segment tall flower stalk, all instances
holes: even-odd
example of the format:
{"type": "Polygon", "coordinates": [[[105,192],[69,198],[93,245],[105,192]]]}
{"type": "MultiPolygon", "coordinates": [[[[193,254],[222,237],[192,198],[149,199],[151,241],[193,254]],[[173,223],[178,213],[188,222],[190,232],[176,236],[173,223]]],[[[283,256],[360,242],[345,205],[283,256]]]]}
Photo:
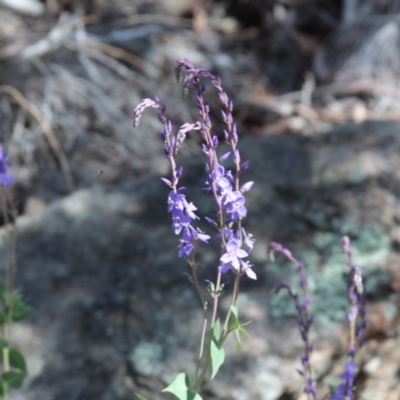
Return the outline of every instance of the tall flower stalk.
{"type": "Polygon", "coordinates": [[[294,302],[298,316],[297,321],[300,335],[304,345],[304,352],[301,358],[302,369],[297,372],[303,377],[304,381],[303,393],[307,394],[309,400],[315,400],[317,396],[317,390],[312,371],[310,357],[314,349],[314,347],[310,340],[310,332],[314,319],[310,311],[311,301],[311,297],[308,290],[308,279],[304,272],[303,263],[297,260],[288,249],[284,248],[281,244],[272,242],[269,247],[269,252],[272,256],[274,252],[279,253],[286,257],[295,267],[302,291],[302,295],[300,295],[292,289],[290,285],[283,282],[278,285],[276,292],[278,292],[283,289],[286,290],[294,302]]]}
{"type": "Polygon", "coordinates": [[[348,315],[349,327],[349,342],[347,354],[347,360],[345,370],[341,376],[341,382],[332,395],[330,400],[352,400],[354,397],[353,387],[357,371],[357,366],[354,359],[357,349],[363,346],[363,336],[366,326],[366,293],[363,285],[362,274],[362,269],[354,264],[352,260],[352,249],[350,245],[350,240],[348,236],[342,237],[342,251],[347,255],[346,263],[349,268],[349,272],[348,295],[350,303],[350,311],[348,315]]]}
{"type": "Polygon", "coordinates": [[[185,122],[174,136],[171,121],[167,119],[166,108],[157,97],[144,99],[134,110],[134,126],[138,126],[141,116],[145,109],[152,108],[158,110],[158,118],[163,125],[163,131],[160,136],[164,144],[164,154],[171,167],[171,179],[161,179],[171,189],[168,198],[168,210],[172,218],[172,228],[179,237],[178,256],[187,258],[191,273],[191,278],[201,301],[204,314],[204,322],[200,342],[200,348],[192,390],[198,392],[210,368],[212,369],[211,376],[214,377],[224,357],[222,345],[229,333],[235,331],[244,331],[243,326],[238,323],[236,306],[239,289],[240,276],[245,275],[251,279],[257,279],[252,267],[246,259],[253,248],[254,242],[251,235],[246,233],[242,226],[242,221],[247,215],[244,193],[252,188],[252,181],[240,186],[240,175],[248,166],[248,162],[242,163],[239,151],[237,147],[238,139],[237,129],[232,116],[233,104],[224,90],[220,79],[203,68],[196,68],[186,60],[181,60],[176,63],[175,69],[177,80],[181,80],[183,70],[185,74],[182,85],[184,98],[188,95],[190,87],[195,88],[199,121],[185,122]],[[220,244],[219,264],[216,269],[216,277],[214,282],[210,282],[207,288],[203,288],[198,279],[195,255],[196,241],[207,243],[212,237],[193,225],[200,218],[196,215],[197,207],[186,200],[185,189],[178,184],[184,168],[177,166],[176,157],[189,131],[198,131],[202,139],[202,150],[206,157],[205,168],[206,176],[205,189],[215,200],[216,214],[205,218],[216,231],[220,244]],[[202,80],[209,80],[216,90],[222,106],[221,114],[225,127],[223,134],[224,140],[230,146],[230,151],[220,157],[217,152],[219,137],[213,130],[209,104],[205,99],[206,87],[202,80]],[[223,290],[222,275],[230,271],[235,275],[230,309],[221,328],[218,316],[218,302],[223,290]],[[212,297],[212,307],[210,328],[207,340],[208,312],[207,292],[212,297]],[[232,158],[235,167],[233,171],[226,168],[223,163],[232,158]]]}
{"type": "Polygon", "coordinates": [[[0,144],[0,190],[1,194],[0,199],[2,206],[2,214],[4,226],[3,231],[3,240],[6,252],[5,263],[5,273],[4,282],[0,281],[0,322],[1,332],[0,345],[2,356],[2,373],[0,379],[0,396],[5,400],[9,400],[9,390],[12,388],[19,388],[22,384],[27,374],[27,370],[24,356],[16,349],[10,346],[10,342],[12,338],[12,324],[27,317],[29,313],[29,309],[23,302],[19,295],[14,289],[14,284],[16,269],[16,229],[14,223],[16,216],[15,208],[10,200],[8,190],[14,180],[13,176],[9,172],[9,167],[6,154],[0,144]]]}
{"type": "MultiPolygon", "coordinates": [[[[349,327],[349,342],[347,354],[348,355],[345,370],[341,376],[341,382],[334,392],[323,397],[324,399],[337,400],[352,400],[354,396],[353,390],[354,382],[357,370],[357,366],[354,359],[357,349],[363,345],[363,336],[366,326],[366,298],[362,280],[362,272],[361,268],[354,265],[352,259],[352,250],[350,246],[350,240],[348,236],[342,237],[342,249],[346,256],[346,263],[349,268],[348,296],[350,301],[350,311],[348,315],[349,327]]],[[[297,321],[301,338],[304,344],[304,352],[301,358],[302,369],[297,371],[304,379],[303,393],[307,395],[308,400],[315,400],[317,397],[317,388],[313,376],[310,358],[313,351],[314,347],[310,340],[310,332],[314,319],[310,312],[311,298],[308,289],[308,279],[304,272],[303,263],[297,260],[288,249],[284,248],[281,244],[273,242],[269,245],[269,254],[273,258],[274,253],[280,253],[295,266],[297,275],[299,279],[302,294],[296,293],[289,284],[283,282],[278,285],[276,292],[285,289],[294,302],[297,313],[297,321]]]]}

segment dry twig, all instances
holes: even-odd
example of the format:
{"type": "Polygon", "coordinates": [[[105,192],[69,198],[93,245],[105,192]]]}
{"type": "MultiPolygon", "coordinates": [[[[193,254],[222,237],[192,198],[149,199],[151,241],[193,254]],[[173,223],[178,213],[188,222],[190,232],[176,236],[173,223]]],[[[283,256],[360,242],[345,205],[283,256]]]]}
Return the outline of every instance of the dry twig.
{"type": "Polygon", "coordinates": [[[70,168],[67,159],[51,126],[42,113],[35,105],[26,99],[20,91],[13,87],[8,85],[0,85],[0,92],[7,94],[13,97],[21,107],[28,111],[37,121],[42,128],[49,142],[49,143],[59,162],[70,191],[74,190],[74,182],[70,168]]]}

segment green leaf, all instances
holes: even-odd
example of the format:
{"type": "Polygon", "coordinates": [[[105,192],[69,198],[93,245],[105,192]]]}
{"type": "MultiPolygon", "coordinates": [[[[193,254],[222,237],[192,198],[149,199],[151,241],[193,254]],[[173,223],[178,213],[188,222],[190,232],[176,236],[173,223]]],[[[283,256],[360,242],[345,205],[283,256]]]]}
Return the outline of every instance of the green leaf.
{"type": "Polygon", "coordinates": [[[235,333],[237,340],[237,351],[240,351],[243,345],[240,338],[240,334],[238,329],[235,329],[235,333]]]}
{"type": "Polygon", "coordinates": [[[14,348],[10,348],[9,351],[9,357],[10,365],[14,368],[21,370],[22,372],[26,374],[27,373],[27,369],[25,360],[24,356],[21,352],[14,348]]]}
{"type": "Polygon", "coordinates": [[[23,372],[15,372],[11,371],[13,372],[6,372],[2,374],[2,378],[3,382],[7,383],[10,388],[15,388],[17,389],[21,387],[25,378],[27,374],[23,372]]]}
{"type": "Polygon", "coordinates": [[[232,312],[236,317],[237,319],[238,317],[238,308],[236,306],[232,305],[230,307],[232,312]]]}
{"type": "Polygon", "coordinates": [[[244,328],[245,325],[241,325],[238,327],[238,331],[244,334],[249,337],[250,337],[250,335],[244,328]]]}
{"type": "Polygon", "coordinates": [[[16,296],[13,300],[12,319],[15,323],[16,322],[26,319],[29,315],[31,311],[31,308],[27,306],[21,298],[16,296]]]}
{"type": "Polygon", "coordinates": [[[245,330],[244,326],[248,324],[243,324],[245,325],[239,325],[236,327],[235,328],[235,333],[237,341],[237,351],[239,351],[241,350],[243,345],[240,338],[240,333],[242,333],[248,336],[250,336],[248,332],[245,330]]]}
{"type": "Polygon", "coordinates": [[[237,307],[232,305],[231,308],[232,313],[232,317],[234,329],[238,329],[239,326],[238,311],[237,307]]]}
{"type": "Polygon", "coordinates": [[[7,291],[6,287],[4,283],[0,281],[0,301],[5,302],[6,300],[6,295],[7,291]]]}
{"type": "Polygon", "coordinates": [[[202,400],[202,397],[191,389],[189,379],[185,373],[180,373],[170,385],[161,392],[170,392],[176,397],[181,400],[202,400]]]}
{"type": "MultiPolygon", "coordinates": [[[[12,314],[10,317],[10,305],[5,305],[3,309],[0,313],[0,326],[4,325],[11,316],[12,321],[17,322],[27,318],[31,312],[31,308],[27,306],[21,298],[18,292],[14,292],[12,298],[12,314]]],[[[0,299],[6,304],[6,294],[2,295],[2,286],[0,281],[0,299]]]]}
{"type": "Polygon", "coordinates": [[[212,374],[211,379],[213,379],[217,373],[219,369],[223,363],[225,358],[225,352],[223,348],[217,344],[215,340],[211,340],[211,354],[212,370],[212,374]]]}
{"type": "Polygon", "coordinates": [[[7,314],[6,310],[3,309],[0,313],[0,326],[3,326],[6,322],[7,318],[7,314]]]}
{"type": "Polygon", "coordinates": [[[134,393],[138,400],[147,400],[145,398],[137,393],[134,393]]]}
{"type": "Polygon", "coordinates": [[[220,322],[219,319],[214,323],[213,330],[213,334],[216,341],[219,341],[221,336],[220,322]]]}
{"type": "Polygon", "coordinates": [[[4,347],[8,347],[9,346],[9,342],[2,338],[0,338],[0,349],[1,351],[4,347]]]}

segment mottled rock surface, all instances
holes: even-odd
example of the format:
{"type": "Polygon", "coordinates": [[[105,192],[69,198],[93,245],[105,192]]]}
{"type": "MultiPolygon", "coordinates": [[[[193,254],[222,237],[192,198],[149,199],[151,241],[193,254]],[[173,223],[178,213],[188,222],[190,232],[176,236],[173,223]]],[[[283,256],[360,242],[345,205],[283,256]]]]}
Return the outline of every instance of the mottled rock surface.
{"type": "MultiPolygon", "coordinates": [[[[243,280],[239,306],[243,320],[252,320],[249,326],[250,338],[244,338],[244,349],[238,354],[233,340],[228,341],[226,362],[216,380],[206,383],[204,399],[238,400],[246,399],[263,400],[296,399],[302,381],[295,371],[302,349],[291,304],[283,293],[273,297],[272,290],[281,279],[292,280],[291,266],[279,259],[274,263],[267,263],[266,244],[273,239],[293,249],[297,258],[304,260],[314,298],[315,326],[315,371],[322,387],[341,374],[345,359],[347,302],[344,258],[340,250],[340,235],[349,234],[355,249],[354,262],[364,267],[369,297],[367,343],[359,357],[361,368],[357,383],[364,399],[398,400],[399,342],[399,270],[400,265],[398,225],[400,218],[400,124],[376,122],[342,127],[329,133],[306,137],[288,135],[242,139],[242,159],[250,159],[250,168],[242,179],[256,181],[247,198],[249,214],[245,227],[258,239],[253,255],[258,281],[243,280]]],[[[176,256],[178,243],[170,228],[170,219],[166,212],[167,190],[157,176],[112,184],[102,184],[99,178],[93,186],[78,191],[49,205],[45,210],[18,218],[18,286],[33,310],[29,321],[14,328],[15,341],[28,355],[30,377],[23,391],[13,393],[13,400],[125,400],[134,398],[133,393],[138,392],[152,400],[172,397],[158,393],[179,371],[193,369],[201,322],[201,311],[194,291],[183,275],[187,267],[176,256]]],[[[188,197],[198,206],[200,215],[213,213],[213,204],[201,190],[205,180],[202,154],[183,160],[188,197]]],[[[215,243],[208,252],[203,248],[199,253],[199,262],[205,265],[200,272],[200,279],[214,279],[218,250],[215,243]]],[[[221,310],[229,307],[229,299],[226,295],[221,302],[221,310]]],[[[227,284],[227,294],[233,285],[227,284]]]]}

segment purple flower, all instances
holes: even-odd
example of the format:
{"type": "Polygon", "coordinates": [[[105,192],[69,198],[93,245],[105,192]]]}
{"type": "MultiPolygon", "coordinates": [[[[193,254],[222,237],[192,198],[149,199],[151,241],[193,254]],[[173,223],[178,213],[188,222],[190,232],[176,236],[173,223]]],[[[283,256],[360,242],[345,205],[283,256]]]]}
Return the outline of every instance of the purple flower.
{"type": "Polygon", "coordinates": [[[217,190],[222,194],[232,190],[231,184],[227,178],[226,177],[225,167],[218,165],[213,171],[211,175],[211,178],[217,190]]]}
{"type": "Polygon", "coordinates": [[[184,227],[188,227],[190,225],[191,221],[199,218],[192,212],[198,209],[191,203],[188,203],[184,194],[178,193],[171,191],[168,197],[168,210],[172,215],[172,223],[175,234],[179,234],[184,227]]]}
{"type": "Polygon", "coordinates": [[[224,198],[224,202],[227,206],[226,211],[231,214],[231,218],[235,221],[237,221],[242,218],[246,217],[247,213],[247,209],[244,207],[245,199],[243,195],[238,190],[233,192],[229,192],[225,194],[224,198]]]}
{"type": "Polygon", "coordinates": [[[248,256],[247,252],[240,248],[240,241],[235,238],[231,238],[228,242],[226,246],[226,252],[220,259],[223,264],[220,268],[220,271],[224,273],[228,271],[232,267],[237,270],[241,269],[240,268],[241,261],[240,259],[248,256]]]}
{"type": "Polygon", "coordinates": [[[182,239],[180,239],[180,244],[178,247],[179,251],[178,256],[181,257],[185,255],[189,256],[194,248],[194,242],[197,240],[207,243],[210,238],[211,237],[198,230],[196,231],[193,227],[189,225],[188,227],[184,228],[183,232],[182,239]]]}
{"type": "Polygon", "coordinates": [[[145,109],[150,107],[153,108],[159,108],[159,104],[158,98],[154,98],[156,99],[154,100],[148,98],[144,99],[143,99],[141,103],[135,108],[134,113],[134,117],[133,126],[136,127],[138,126],[141,118],[141,115],[145,109]]]}
{"type": "Polygon", "coordinates": [[[7,156],[6,153],[0,145],[0,185],[8,187],[12,185],[14,178],[11,174],[8,173],[9,167],[7,160],[7,156]]]}
{"type": "Polygon", "coordinates": [[[196,231],[193,228],[193,233],[192,233],[194,240],[199,240],[205,243],[208,243],[208,241],[211,237],[209,235],[202,233],[204,232],[196,231]]]}
{"type": "Polygon", "coordinates": [[[361,347],[363,343],[362,336],[366,326],[365,315],[365,301],[366,297],[362,279],[362,270],[353,264],[352,257],[353,252],[350,244],[350,240],[348,236],[342,237],[342,247],[343,251],[347,256],[346,263],[350,268],[348,288],[348,294],[351,305],[348,317],[350,328],[350,341],[348,347],[348,360],[346,364],[345,370],[341,376],[342,382],[331,396],[331,400],[353,399],[353,386],[357,370],[357,366],[354,360],[357,347],[361,347]]]}
{"type": "Polygon", "coordinates": [[[250,234],[246,234],[246,232],[244,228],[242,228],[243,237],[244,239],[244,243],[247,247],[249,251],[253,250],[254,245],[255,241],[255,240],[251,238],[254,237],[250,234]]]}
{"type": "Polygon", "coordinates": [[[303,392],[307,394],[310,394],[314,397],[312,398],[316,398],[317,394],[317,390],[315,382],[310,378],[309,377],[306,381],[305,388],[304,386],[303,392]]]}
{"type": "Polygon", "coordinates": [[[254,183],[253,181],[250,181],[245,184],[243,185],[242,186],[240,190],[242,193],[246,192],[250,190],[254,183]]]}
{"type": "Polygon", "coordinates": [[[298,314],[297,322],[301,337],[304,344],[304,354],[301,358],[303,369],[298,371],[300,375],[304,377],[304,385],[303,392],[312,396],[313,400],[315,400],[317,395],[317,390],[314,379],[312,377],[312,373],[310,361],[310,356],[314,348],[309,339],[309,332],[314,320],[310,312],[311,297],[308,292],[308,280],[303,271],[303,263],[297,260],[288,249],[284,248],[281,244],[272,242],[269,247],[269,251],[275,251],[282,254],[291,262],[295,265],[297,274],[299,279],[303,294],[303,301],[299,298],[299,294],[292,290],[289,284],[283,282],[278,285],[276,292],[280,291],[282,289],[286,289],[293,300],[298,314]]]}
{"type": "Polygon", "coordinates": [[[226,153],[220,157],[219,162],[221,163],[223,162],[230,156],[231,152],[230,151],[226,153]]]}
{"type": "Polygon", "coordinates": [[[255,280],[257,280],[257,277],[253,270],[251,269],[252,265],[251,265],[246,262],[243,262],[242,260],[242,271],[246,274],[248,278],[255,280]]]}
{"type": "Polygon", "coordinates": [[[245,161],[241,166],[241,171],[243,171],[247,169],[248,169],[249,165],[249,161],[245,161]]]}
{"type": "MultiPolygon", "coordinates": [[[[224,227],[222,231],[224,235],[226,241],[229,241],[234,235],[233,231],[230,229],[226,227],[224,227]]],[[[236,237],[238,240],[237,234],[236,237]]]]}
{"type": "Polygon", "coordinates": [[[178,247],[179,250],[178,257],[181,257],[186,254],[188,257],[192,251],[194,247],[193,243],[192,242],[192,237],[188,228],[184,228],[182,238],[180,241],[181,242],[179,246],[178,247]]]}
{"type": "Polygon", "coordinates": [[[330,400],[334,400],[353,399],[353,393],[352,388],[354,383],[355,377],[357,370],[357,366],[353,360],[349,360],[346,365],[345,371],[343,373],[341,377],[342,378],[342,382],[331,396],[330,400]]]}

